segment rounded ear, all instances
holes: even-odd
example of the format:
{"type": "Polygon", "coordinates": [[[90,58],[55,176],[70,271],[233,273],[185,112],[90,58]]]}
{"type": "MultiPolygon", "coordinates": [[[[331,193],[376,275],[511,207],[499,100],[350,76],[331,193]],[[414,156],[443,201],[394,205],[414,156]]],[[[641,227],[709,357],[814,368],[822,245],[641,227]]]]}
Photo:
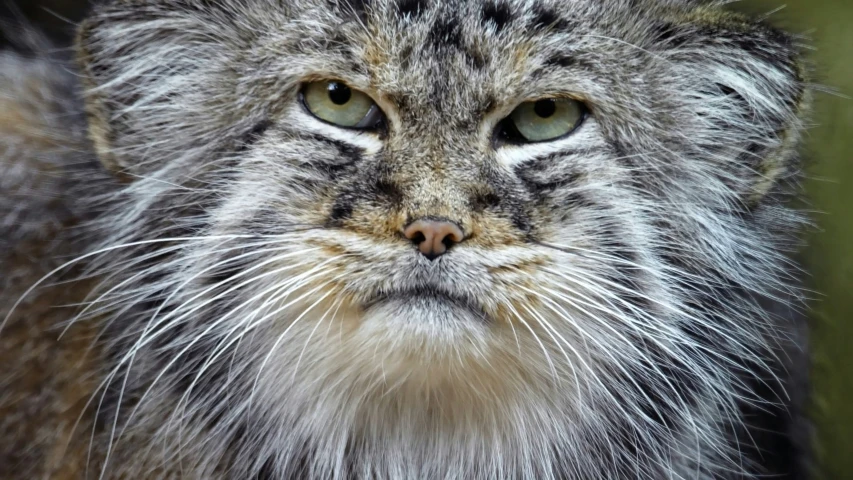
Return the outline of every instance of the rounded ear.
{"type": "Polygon", "coordinates": [[[84,80],[86,109],[89,117],[90,134],[101,162],[110,170],[131,175],[151,167],[153,163],[190,154],[222,143],[223,130],[230,123],[225,110],[234,118],[240,112],[222,108],[223,104],[238,105],[233,69],[235,61],[245,49],[244,36],[234,31],[236,22],[228,20],[236,7],[223,5],[233,2],[213,2],[205,0],[121,0],[100,4],[78,29],[77,56],[84,80]]]}
{"type": "Polygon", "coordinates": [[[661,38],[666,45],[666,56],[672,60],[683,89],[678,93],[700,124],[691,140],[701,151],[715,153],[720,158],[735,158],[738,173],[734,175],[747,203],[754,204],[771,191],[780,179],[793,175],[799,171],[797,148],[811,100],[807,85],[808,69],[794,37],[772,27],[744,16],[715,8],[699,7],[684,10],[660,28],[661,38]]]}

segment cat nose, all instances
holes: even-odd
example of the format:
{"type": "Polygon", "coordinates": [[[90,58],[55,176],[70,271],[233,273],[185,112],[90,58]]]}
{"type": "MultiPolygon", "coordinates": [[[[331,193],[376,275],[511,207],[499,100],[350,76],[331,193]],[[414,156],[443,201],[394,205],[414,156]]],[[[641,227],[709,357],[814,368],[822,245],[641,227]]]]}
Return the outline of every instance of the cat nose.
{"type": "Polygon", "coordinates": [[[464,239],[464,235],[462,230],[456,223],[443,219],[421,219],[413,222],[404,229],[403,235],[417,246],[420,252],[431,261],[445,253],[451,247],[464,239]]]}

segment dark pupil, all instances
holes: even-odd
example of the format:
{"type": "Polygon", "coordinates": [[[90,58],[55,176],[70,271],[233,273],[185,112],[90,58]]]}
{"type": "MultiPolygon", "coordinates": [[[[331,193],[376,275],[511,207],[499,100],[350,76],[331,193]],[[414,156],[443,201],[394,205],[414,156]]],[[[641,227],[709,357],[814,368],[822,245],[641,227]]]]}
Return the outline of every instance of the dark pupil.
{"type": "Polygon", "coordinates": [[[556,110],[556,104],[553,99],[537,100],[534,105],[534,111],[539,117],[544,118],[548,118],[554,114],[556,110]]]}
{"type": "Polygon", "coordinates": [[[328,91],[329,97],[332,102],[337,105],[343,105],[347,103],[351,98],[352,94],[351,89],[345,85],[341,83],[335,82],[331,82],[328,87],[328,91]]]}

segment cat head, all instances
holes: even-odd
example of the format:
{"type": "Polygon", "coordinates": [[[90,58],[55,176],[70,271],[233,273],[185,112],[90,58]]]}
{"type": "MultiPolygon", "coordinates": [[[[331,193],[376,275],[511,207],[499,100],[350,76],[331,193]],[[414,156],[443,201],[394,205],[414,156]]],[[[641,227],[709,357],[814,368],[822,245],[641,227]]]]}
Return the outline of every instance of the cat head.
{"type": "MultiPolygon", "coordinates": [[[[807,101],[804,69],[792,36],[703,2],[641,1],[274,1],[128,0],[101,4],[81,28],[78,44],[93,142],[103,163],[128,182],[106,223],[104,272],[114,280],[98,300],[112,306],[125,352],[144,352],[151,360],[139,383],[169,390],[199,419],[223,423],[224,404],[240,412],[226,418],[264,418],[265,431],[287,428],[302,444],[337,452],[330,438],[377,437],[377,431],[454,437],[463,425],[478,438],[531,450],[557,445],[589,460],[600,444],[595,428],[615,429],[622,438],[646,438],[651,460],[681,448],[655,437],[656,432],[702,422],[712,438],[723,431],[715,420],[699,416],[731,407],[720,406],[736,381],[724,358],[750,358],[761,366],[765,332],[773,327],[754,299],[787,288],[784,266],[786,232],[801,221],[780,203],[798,168],[795,150],[807,101]]],[[[402,442],[399,458],[417,458],[416,447],[402,442]]],[[[132,367],[127,353],[118,355],[117,370],[132,367]]],[[[524,468],[541,468],[533,454],[524,468]]]]}

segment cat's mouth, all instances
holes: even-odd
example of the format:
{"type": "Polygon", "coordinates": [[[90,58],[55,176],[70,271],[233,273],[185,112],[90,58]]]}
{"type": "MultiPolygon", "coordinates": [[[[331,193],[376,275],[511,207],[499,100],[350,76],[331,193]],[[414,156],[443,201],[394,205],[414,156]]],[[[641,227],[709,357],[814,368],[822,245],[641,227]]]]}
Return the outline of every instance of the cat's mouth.
{"type": "Polygon", "coordinates": [[[441,309],[463,310],[480,318],[484,321],[488,320],[489,316],[477,300],[466,296],[432,287],[414,287],[388,291],[378,292],[369,298],[363,305],[365,311],[371,310],[390,303],[394,303],[402,307],[408,307],[412,309],[423,309],[428,310],[432,308],[441,309]]]}

